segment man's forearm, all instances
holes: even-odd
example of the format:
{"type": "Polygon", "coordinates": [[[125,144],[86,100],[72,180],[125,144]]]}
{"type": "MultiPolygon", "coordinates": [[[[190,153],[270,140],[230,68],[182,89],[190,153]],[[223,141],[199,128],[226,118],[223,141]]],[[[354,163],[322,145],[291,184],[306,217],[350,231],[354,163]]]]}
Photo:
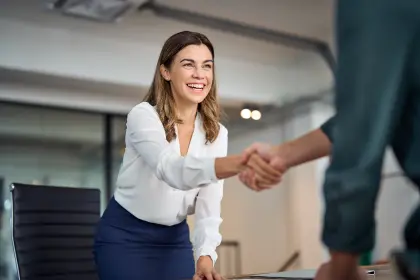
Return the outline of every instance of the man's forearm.
{"type": "Polygon", "coordinates": [[[327,136],[323,132],[321,129],[316,129],[296,139],[279,145],[275,147],[276,151],[278,155],[286,160],[286,163],[289,168],[295,166],[326,156],[330,154],[332,144],[327,136]]]}

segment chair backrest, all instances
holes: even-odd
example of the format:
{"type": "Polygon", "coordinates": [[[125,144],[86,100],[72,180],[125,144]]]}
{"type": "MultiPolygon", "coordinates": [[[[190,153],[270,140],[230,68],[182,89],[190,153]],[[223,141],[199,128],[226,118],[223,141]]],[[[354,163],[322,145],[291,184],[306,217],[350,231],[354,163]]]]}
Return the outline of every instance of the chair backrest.
{"type": "Polygon", "coordinates": [[[24,280],[93,280],[97,278],[93,254],[93,245],[95,228],[100,216],[100,191],[96,189],[88,189],[30,185],[14,183],[11,187],[12,199],[12,239],[18,269],[19,279],[24,280]]]}

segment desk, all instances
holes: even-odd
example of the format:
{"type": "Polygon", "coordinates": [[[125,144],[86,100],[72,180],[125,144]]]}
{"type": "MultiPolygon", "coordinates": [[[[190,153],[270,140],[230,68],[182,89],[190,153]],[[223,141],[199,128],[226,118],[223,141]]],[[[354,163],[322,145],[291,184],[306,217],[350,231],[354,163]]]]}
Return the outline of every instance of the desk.
{"type": "MultiPolygon", "coordinates": [[[[375,266],[366,266],[362,267],[368,270],[374,270],[376,275],[372,275],[368,276],[368,279],[383,280],[393,280],[394,278],[391,273],[390,268],[388,265],[379,265],[375,266]]],[[[232,280],[249,279],[253,279],[260,280],[267,279],[276,280],[274,279],[281,280],[287,280],[291,279],[300,280],[299,278],[273,278],[261,277],[257,276],[250,274],[252,275],[243,275],[226,278],[232,280]]]]}

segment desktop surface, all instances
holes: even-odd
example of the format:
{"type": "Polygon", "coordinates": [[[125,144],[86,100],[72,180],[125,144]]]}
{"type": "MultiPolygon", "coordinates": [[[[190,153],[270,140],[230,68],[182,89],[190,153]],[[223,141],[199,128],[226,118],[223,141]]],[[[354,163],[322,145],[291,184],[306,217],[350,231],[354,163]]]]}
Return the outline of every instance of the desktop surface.
{"type": "MultiPolygon", "coordinates": [[[[278,280],[314,280],[315,270],[305,270],[297,270],[295,271],[287,271],[280,273],[276,273],[258,274],[238,276],[227,278],[230,280],[261,280],[265,279],[278,280]]],[[[372,279],[379,280],[390,280],[394,279],[391,272],[390,267],[386,265],[381,265],[379,266],[373,266],[365,267],[366,271],[373,271],[374,273],[368,274],[368,280],[372,279]]]]}

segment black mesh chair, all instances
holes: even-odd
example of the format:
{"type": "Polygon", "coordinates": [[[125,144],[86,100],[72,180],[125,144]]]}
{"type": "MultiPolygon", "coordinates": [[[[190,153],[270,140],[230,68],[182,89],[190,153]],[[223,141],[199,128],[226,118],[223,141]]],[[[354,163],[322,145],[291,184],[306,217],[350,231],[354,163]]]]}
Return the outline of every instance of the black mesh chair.
{"type": "Polygon", "coordinates": [[[12,236],[19,278],[21,280],[98,280],[93,255],[93,243],[95,228],[100,216],[100,191],[96,189],[87,189],[28,185],[15,183],[11,185],[12,201],[12,236]]]}

